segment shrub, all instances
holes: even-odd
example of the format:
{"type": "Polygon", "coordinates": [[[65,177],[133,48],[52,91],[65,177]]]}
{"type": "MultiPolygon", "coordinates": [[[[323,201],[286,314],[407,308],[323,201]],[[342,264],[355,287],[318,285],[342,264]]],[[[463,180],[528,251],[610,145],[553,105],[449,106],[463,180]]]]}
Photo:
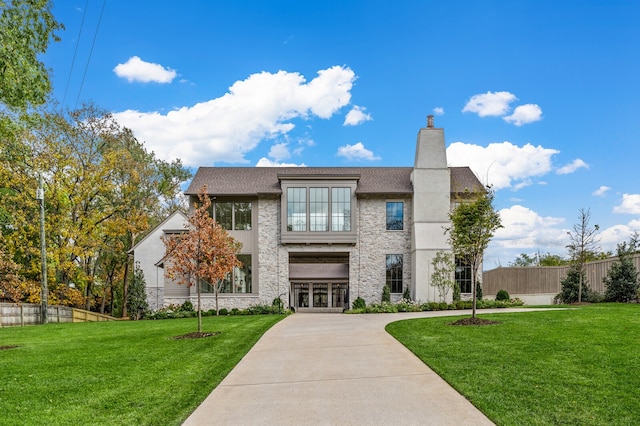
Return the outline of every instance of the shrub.
{"type": "Polygon", "coordinates": [[[221,308],[218,312],[219,315],[224,316],[228,315],[229,313],[229,311],[225,308],[221,308]]]}
{"type": "MultiPolygon", "coordinates": [[[[569,304],[578,302],[578,298],[580,274],[578,270],[577,265],[573,265],[569,270],[566,277],[561,282],[561,291],[554,299],[554,303],[560,303],[569,304]]],[[[589,301],[590,289],[586,278],[586,274],[583,270],[582,275],[582,301],[589,301]]]]}
{"type": "Polygon", "coordinates": [[[188,300],[187,299],[180,307],[180,309],[185,312],[192,312],[194,311],[194,307],[192,303],[188,300]]]}
{"type": "Polygon", "coordinates": [[[360,297],[357,297],[352,304],[352,307],[354,310],[359,309],[365,309],[366,307],[366,303],[364,299],[360,297]]]}
{"type": "Polygon", "coordinates": [[[419,312],[422,310],[420,305],[416,303],[411,300],[403,298],[396,304],[396,308],[398,312],[419,312]]]}
{"type": "Polygon", "coordinates": [[[386,303],[385,302],[389,303],[391,299],[390,290],[389,286],[384,284],[382,292],[382,297],[381,299],[382,303],[386,303]]]}
{"type": "Polygon", "coordinates": [[[146,287],[143,271],[140,269],[139,264],[136,264],[132,281],[130,285],[126,303],[128,315],[133,320],[138,320],[144,317],[148,309],[148,303],[147,303],[145,287],[146,287]]]}
{"type": "Polygon", "coordinates": [[[403,299],[407,300],[411,300],[410,290],[409,287],[406,287],[404,290],[403,295],[403,299]]]}
{"type": "Polygon", "coordinates": [[[232,308],[230,312],[231,315],[236,315],[240,314],[240,310],[237,308],[232,308]]]}
{"type": "Polygon", "coordinates": [[[284,304],[281,298],[279,297],[275,297],[272,303],[272,306],[276,309],[276,313],[282,313],[284,308],[284,304]]]}
{"type": "Polygon", "coordinates": [[[496,301],[506,301],[510,300],[510,297],[507,291],[502,289],[498,291],[495,298],[496,301]]]}
{"type": "Polygon", "coordinates": [[[638,236],[636,233],[631,239],[629,243],[625,242],[617,245],[617,257],[613,262],[607,274],[603,280],[606,290],[604,297],[607,301],[626,303],[636,298],[640,288],[640,284],[638,278],[638,272],[632,258],[638,247],[638,236]]]}
{"type": "Polygon", "coordinates": [[[453,289],[453,301],[460,301],[461,299],[461,293],[460,284],[457,282],[455,282],[453,289]]]}

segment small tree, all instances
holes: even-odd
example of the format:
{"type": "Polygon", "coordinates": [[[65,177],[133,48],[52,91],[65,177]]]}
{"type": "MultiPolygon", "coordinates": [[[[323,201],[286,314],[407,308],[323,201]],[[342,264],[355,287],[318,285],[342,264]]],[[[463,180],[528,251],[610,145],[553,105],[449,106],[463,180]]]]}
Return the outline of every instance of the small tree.
{"type": "Polygon", "coordinates": [[[583,278],[585,264],[593,253],[598,251],[597,245],[599,241],[597,235],[599,228],[597,224],[592,228],[589,227],[590,215],[590,209],[581,209],[578,221],[573,228],[573,232],[567,232],[571,243],[567,245],[572,261],[576,268],[579,274],[578,293],[578,297],[577,302],[582,302],[583,278]]]}
{"type": "Polygon", "coordinates": [[[433,272],[431,275],[431,282],[433,286],[437,288],[440,298],[440,302],[446,302],[446,298],[450,289],[454,289],[456,284],[452,277],[455,270],[455,263],[452,254],[444,251],[438,251],[432,260],[433,272]]]}
{"type": "Polygon", "coordinates": [[[605,296],[605,300],[613,302],[628,302],[636,298],[640,287],[638,278],[639,274],[634,264],[632,256],[636,253],[639,247],[639,233],[634,233],[630,240],[617,245],[617,258],[615,259],[603,281],[606,288],[605,296]]]}
{"type": "Polygon", "coordinates": [[[145,289],[146,285],[143,272],[140,268],[138,263],[136,264],[132,281],[130,285],[126,303],[128,314],[131,319],[136,320],[143,318],[148,309],[148,306],[145,289]]]}
{"type": "Polygon", "coordinates": [[[582,298],[588,300],[591,296],[591,292],[586,277],[585,271],[580,271],[578,264],[573,263],[570,267],[565,277],[561,281],[561,292],[554,298],[554,302],[568,304],[575,303],[582,298]]]}
{"type": "Polygon", "coordinates": [[[476,199],[469,201],[462,200],[454,210],[450,213],[451,227],[446,230],[455,256],[461,259],[464,264],[468,264],[471,268],[473,303],[472,318],[476,318],[477,292],[476,288],[478,271],[485,251],[496,230],[502,227],[500,217],[492,205],[494,197],[494,192],[488,189],[478,194],[469,194],[476,199]]]}
{"type": "Polygon", "coordinates": [[[211,284],[214,288],[216,303],[216,311],[218,311],[218,295],[222,280],[237,267],[243,266],[236,256],[242,245],[235,241],[209,214],[211,203],[206,191],[206,186],[203,186],[198,193],[199,203],[195,203],[193,212],[188,217],[187,231],[180,234],[175,234],[167,238],[162,238],[166,248],[166,256],[168,260],[166,270],[167,276],[189,286],[195,283],[197,291],[197,306],[198,332],[202,332],[201,315],[201,281],[205,281],[211,284]]]}

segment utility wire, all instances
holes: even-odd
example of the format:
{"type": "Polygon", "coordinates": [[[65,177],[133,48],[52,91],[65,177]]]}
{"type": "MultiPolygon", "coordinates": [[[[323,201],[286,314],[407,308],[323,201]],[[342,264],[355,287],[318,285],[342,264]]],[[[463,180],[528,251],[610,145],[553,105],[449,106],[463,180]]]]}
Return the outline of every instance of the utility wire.
{"type": "Polygon", "coordinates": [[[103,4],[98,22],[89,54],[83,75],[75,106],[76,109],[81,95],[88,68],[90,62],[96,39],[97,39],[98,32],[102,18],[106,3],[106,0],[103,0],[103,4]]]}
{"type": "Polygon", "coordinates": [[[73,70],[81,37],[87,10],[88,8],[88,0],[86,0],[85,7],[83,13],[81,24],[79,32],[77,39],[73,57],[65,89],[63,97],[62,105],[66,104],[65,103],[67,94],[73,70]]]}

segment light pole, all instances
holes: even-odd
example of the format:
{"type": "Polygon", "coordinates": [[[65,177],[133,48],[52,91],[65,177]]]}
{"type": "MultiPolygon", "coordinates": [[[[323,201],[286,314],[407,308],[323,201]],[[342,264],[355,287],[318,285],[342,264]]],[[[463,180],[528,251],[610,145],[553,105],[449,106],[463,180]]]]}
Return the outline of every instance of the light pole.
{"type": "Polygon", "coordinates": [[[39,200],[40,208],[40,228],[41,250],[41,272],[42,276],[41,281],[41,319],[42,324],[46,324],[48,321],[48,291],[47,278],[46,255],[45,226],[45,212],[44,199],[43,178],[41,172],[39,175],[39,183],[36,195],[36,199],[39,200]]]}

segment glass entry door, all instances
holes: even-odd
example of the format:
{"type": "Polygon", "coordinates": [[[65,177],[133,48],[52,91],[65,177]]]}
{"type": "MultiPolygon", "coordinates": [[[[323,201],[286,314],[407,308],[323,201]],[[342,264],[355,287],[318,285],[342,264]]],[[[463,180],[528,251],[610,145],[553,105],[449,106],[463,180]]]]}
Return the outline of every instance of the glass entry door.
{"type": "Polygon", "coordinates": [[[318,309],[327,308],[334,308],[340,310],[348,306],[348,283],[291,283],[292,289],[292,304],[294,308],[314,308],[318,309]]]}

